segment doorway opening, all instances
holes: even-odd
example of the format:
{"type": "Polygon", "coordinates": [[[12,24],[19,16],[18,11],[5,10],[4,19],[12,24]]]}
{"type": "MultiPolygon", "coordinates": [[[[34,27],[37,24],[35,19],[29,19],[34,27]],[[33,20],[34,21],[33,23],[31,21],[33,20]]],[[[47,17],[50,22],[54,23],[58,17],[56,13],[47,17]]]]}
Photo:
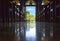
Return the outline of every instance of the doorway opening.
{"type": "Polygon", "coordinates": [[[27,23],[26,32],[26,39],[27,41],[32,40],[30,41],[35,41],[36,37],[36,20],[35,22],[36,18],[36,6],[26,6],[26,19],[27,23]],[[33,38],[34,38],[34,39],[33,40],[33,38]]]}

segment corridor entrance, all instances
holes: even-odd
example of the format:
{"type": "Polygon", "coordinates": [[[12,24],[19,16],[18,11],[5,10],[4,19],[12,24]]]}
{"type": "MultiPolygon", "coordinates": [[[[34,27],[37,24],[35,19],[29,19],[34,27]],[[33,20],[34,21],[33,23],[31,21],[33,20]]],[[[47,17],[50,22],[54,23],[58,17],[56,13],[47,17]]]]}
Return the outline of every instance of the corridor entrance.
{"type": "MultiPolygon", "coordinates": [[[[60,21],[58,21],[59,19],[59,15],[57,18],[57,13],[55,9],[56,9],[56,4],[57,6],[58,7],[60,6],[58,5],[57,5],[55,1],[52,1],[52,2],[48,0],[4,0],[0,2],[1,3],[0,6],[1,9],[0,12],[1,10],[0,15],[0,33],[1,31],[0,36],[0,41],[53,41],[53,38],[54,34],[52,33],[57,33],[54,31],[59,30],[55,28],[60,26],[56,23],[60,21]]],[[[59,8],[57,8],[58,13],[60,11],[58,10],[59,8]]]]}
{"type": "Polygon", "coordinates": [[[26,6],[26,14],[25,12],[26,16],[27,25],[26,30],[26,35],[25,33],[26,37],[26,41],[36,41],[36,20],[35,22],[36,18],[36,7],[34,6],[26,6]]]}

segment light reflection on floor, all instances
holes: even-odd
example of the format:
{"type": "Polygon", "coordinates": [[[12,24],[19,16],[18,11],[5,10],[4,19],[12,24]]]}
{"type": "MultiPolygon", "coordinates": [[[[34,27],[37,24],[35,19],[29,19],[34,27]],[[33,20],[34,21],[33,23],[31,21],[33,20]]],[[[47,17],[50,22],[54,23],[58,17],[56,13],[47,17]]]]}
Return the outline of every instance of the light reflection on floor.
{"type": "Polygon", "coordinates": [[[28,31],[26,31],[26,37],[35,37],[36,33],[34,32],[36,31],[35,28],[30,28],[30,30],[28,31]]]}
{"type": "Polygon", "coordinates": [[[32,26],[34,28],[31,28],[31,26],[30,27],[30,29],[26,31],[26,41],[36,41],[36,30],[35,23],[31,23],[33,26],[32,26]],[[33,25],[33,24],[34,24],[35,25],[33,25]]]}
{"type": "MultiPolygon", "coordinates": [[[[57,25],[54,23],[41,22],[36,22],[36,29],[38,30],[38,33],[35,29],[35,28],[29,28],[31,29],[26,31],[26,41],[43,41],[49,41],[49,37],[51,40],[52,41],[53,39],[53,25],[55,27],[60,25],[57,25]],[[46,37],[47,35],[45,34],[49,34],[50,36],[46,37]],[[47,28],[48,32],[45,32],[47,28]],[[50,29],[50,35],[49,33],[49,28],[50,29]],[[39,36],[34,36],[37,34],[39,36]],[[45,29],[44,30],[44,28],[45,28],[45,29]],[[36,32],[37,32],[37,33],[36,34],[36,32]],[[41,37],[41,35],[42,35],[42,36],[41,37]],[[36,39],[37,38],[39,39],[36,39]]],[[[12,26],[14,30],[14,27],[16,27],[16,31],[14,35],[12,32],[6,32],[4,29],[4,32],[0,32],[0,41],[20,41],[21,39],[23,40],[24,41],[25,41],[25,40],[22,39],[22,38],[25,37],[22,35],[24,35],[25,34],[21,33],[19,35],[19,26],[21,27],[25,26],[23,27],[26,27],[26,22],[16,22],[11,24],[10,22],[9,24],[9,28],[12,28],[12,26]],[[17,25],[18,23],[19,25],[17,25]],[[22,24],[21,25],[21,23],[22,23],[22,24]],[[23,26],[23,24],[24,24],[24,25],[23,26]],[[17,27],[18,27],[18,28],[17,29],[17,27]],[[19,36],[22,36],[22,37],[19,36]]],[[[5,28],[8,24],[8,23],[3,24],[6,26],[4,26],[5,28]]],[[[60,37],[56,36],[59,37],[55,39],[57,40],[54,41],[57,41],[58,38],[60,37]]],[[[12,29],[8,29],[11,31],[12,29]]],[[[4,25],[1,23],[0,24],[2,24],[2,26],[4,25]]],[[[34,24],[35,24],[35,23],[34,22],[34,24]]],[[[34,26],[33,25],[33,27],[34,27],[34,26]]],[[[23,30],[23,29],[22,28],[22,30],[23,30]]]]}

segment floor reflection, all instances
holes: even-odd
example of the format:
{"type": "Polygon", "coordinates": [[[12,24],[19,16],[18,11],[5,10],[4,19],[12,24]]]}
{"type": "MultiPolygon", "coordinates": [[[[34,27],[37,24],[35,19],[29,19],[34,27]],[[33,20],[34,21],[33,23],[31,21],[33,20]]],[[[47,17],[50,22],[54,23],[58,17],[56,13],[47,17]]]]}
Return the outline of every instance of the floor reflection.
{"type": "Polygon", "coordinates": [[[36,33],[35,32],[35,28],[30,28],[30,30],[28,31],[26,31],[26,37],[35,37],[36,33]]]}
{"type": "MultiPolygon", "coordinates": [[[[23,38],[24,38],[24,36],[26,32],[26,41],[49,41],[49,39],[52,40],[53,37],[53,26],[55,26],[55,25],[53,25],[53,23],[47,23],[47,22],[36,22],[36,25],[35,22],[34,23],[30,23],[30,28],[28,30],[25,30],[26,27],[26,22],[16,22],[11,24],[9,23],[9,30],[6,31],[5,30],[3,32],[0,32],[0,41],[25,41],[23,38]],[[24,33],[24,31],[27,31],[24,33]],[[35,39],[38,38],[38,39],[35,39]],[[13,33],[15,33],[13,34],[13,33]],[[34,24],[34,25],[33,24],[34,24]],[[51,38],[51,39],[50,39],[51,38]]],[[[6,23],[6,26],[7,26],[7,23],[6,23]]],[[[5,25],[5,24],[4,25],[5,25]]],[[[5,26],[4,27],[5,27],[5,26]]],[[[29,26],[28,26],[29,27],[29,26]]]]}
{"type": "MultiPolygon", "coordinates": [[[[26,29],[26,41],[36,41],[36,27],[35,22],[30,22],[30,27],[27,31],[26,29]]],[[[29,22],[28,21],[28,23],[29,23],[29,22]]],[[[29,27],[29,26],[28,25],[28,27],[29,27]]]]}

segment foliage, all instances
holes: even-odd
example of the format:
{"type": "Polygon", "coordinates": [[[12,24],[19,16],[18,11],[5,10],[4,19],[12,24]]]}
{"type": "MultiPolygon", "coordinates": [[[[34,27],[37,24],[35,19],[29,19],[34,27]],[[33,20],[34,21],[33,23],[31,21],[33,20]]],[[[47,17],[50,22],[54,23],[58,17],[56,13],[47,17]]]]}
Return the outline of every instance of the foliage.
{"type": "Polygon", "coordinates": [[[29,21],[30,21],[30,12],[28,11],[26,11],[26,20],[29,21]]]}
{"type": "Polygon", "coordinates": [[[26,20],[29,21],[34,21],[35,20],[35,16],[34,15],[30,15],[30,12],[28,11],[26,11],[26,20]]]}
{"type": "Polygon", "coordinates": [[[28,11],[26,11],[25,15],[26,13],[26,15],[27,27],[28,30],[29,28],[34,26],[35,16],[34,15],[30,15],[30,12],[28,11]]]}

